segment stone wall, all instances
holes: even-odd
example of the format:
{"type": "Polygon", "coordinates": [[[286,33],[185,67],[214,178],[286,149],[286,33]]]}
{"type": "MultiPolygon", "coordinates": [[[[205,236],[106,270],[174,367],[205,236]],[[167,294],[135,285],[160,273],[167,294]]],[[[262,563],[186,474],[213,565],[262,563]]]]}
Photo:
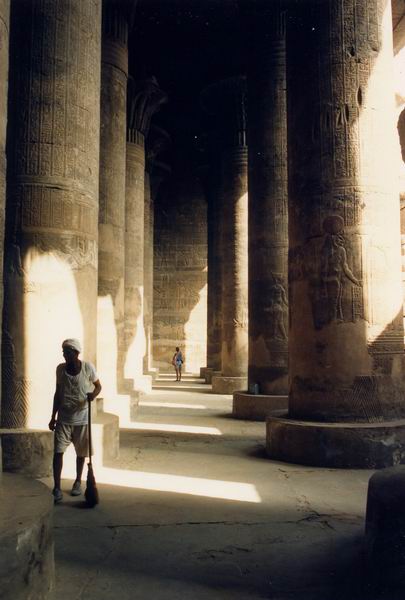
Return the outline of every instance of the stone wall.
{"type": "Polygon", "coordinates": [[[198,372],[200,367],[206,363],[207,293],[207,208],[201,187],[192,176],[180,178],[176,172],[171,181],[158,197],[155,206],[154,258],[154,300],[153,347],[154,365],[164,370],[171,369],[171,358],[177,345],[182,349],[185,360],[185,371],[198,372]]]}

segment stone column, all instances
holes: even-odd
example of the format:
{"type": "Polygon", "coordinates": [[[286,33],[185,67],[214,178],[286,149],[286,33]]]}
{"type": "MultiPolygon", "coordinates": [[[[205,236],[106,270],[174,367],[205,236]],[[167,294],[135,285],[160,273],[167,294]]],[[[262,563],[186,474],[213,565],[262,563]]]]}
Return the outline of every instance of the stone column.
{"type": "Polygon", "coordinates": [[[238,393],[234,394],[233,413],[235,417],[264,420],[267,414],[275,409],[287,408],[288,378],[288,221],[287,126],[285,43],[285,11],[280,0],[270,3],[259,0],[248,1],[246,5],[240,2],[250,34],[248,69],[248,93],[249,103],[248,136],[249,158],[248,196],[249,214],[249,348],[248,393],[238,393]]]}
{"type": "MultiPolygon", "coordinates": [[[[0,39],[2,43],[0,45],[0,115],[2,115],[0,121],[0,281],[3,281],[4,238],[4,221],[6,198],[6,156],[5,152],[6,142],[7,110],[8,78],[9,52],[9,17],[10,5],[9,0],[0,0],[0,39]]],[[[0,314],[2,314],[3,306],[3,286],[0,286],[0,314]]],[[[2,471],[2,446],[0,442],[0,480],[2,471]]],[[[1,422],[1,411],[2,407],[0,401],[0,424],[1,422]]]]}
{"type": "Polygon", "coordinates": [[[247,235],[248,231],[247,210],[247,168],[248,154],[246,140],[246,80],[242,77],[234,77],[210,86],[203,94],[203,101],[206,108],[220,117],[224,144],[222,149],[221,194],[223,204],[220,218],[223,272],[222,277],[222,375],[212,378],[212,389],[214,393],[230,393],[247,387],[248,346],[247,265],[247,235]]]}
{"type": "MultiPolygon", "coordinates": [[[[50,417],[55,386],[55,366],[62,361],[61,343],[65,337],[78,337],[83,343],[83,355],[87,360],[96,361],[97,240],[99,137],[101,6],[99,0],[73,1],[62,3],[20,1],[11,38],[9,139],[8,144],[7,233],[5,249],[5,288],[3,336],[2,426],[10,428],[46,428],[50,417]]],[[[52,434],[48,450],[52,451],[52,434]]]]}
{"type": "MultiPolygon", "coordinates": [[[[131,79],[128,88],[127,151],[126,190],[125,264],[125,342],[126,348],[125,371],[125,378],[132,379],[135,390],[144,391],[151,391],[151,378],[143,374],[143,360],[147,352],[147,348],[144,324],[144,257],[145,225],[144,216],[145,190],[145,137],[148,133],[152,116],[166,98],[154,79],[141,82],[135,82],[131,79]]],[[[148,195],[148,211],[150,202],[148,195]]],[[[150,227],[150,217],[148,221],[150,227]]]]}
{"type": "Polygon", "coordinates": [[[332,466],[380,467],[404,461],[405,411],[403,380],[403,342],[399,223],[392,67],[392,30],[390,6],[385,0],[358,0],[354,3],[327,1],[296,6],[290,19],[287,40],[289,173],[290,390],[288,419],[269,418],[267,443],[270,456],[302,463],[332,466]]]}
{"type": "Polygon", "coordinates": [[[97,362],[107,408],[117,413],[117,395],[127,392],[124,383],[125,345],[124,331],[125,251],[125,198],[127,91],[128,69],[128,16],[122,3],[111,0],[103,0],[102,36],[100,142],[100,171],[99,252],[98,301],[97,362]]]}
{"type": "Polygon", "coordinates": [[[200,376],[211,383],[213,375],[221,375],[222,360],[221,356],[222,350],[222,263],[221,230],[220,224],[221,219],[220,181],[219,158],[214,151],[215,159],[208,165],[204,167],[200,175],[207,202],[207,260],[208,264],[207,283],[207,338],[206,367],[200,367],[200,376]]]}

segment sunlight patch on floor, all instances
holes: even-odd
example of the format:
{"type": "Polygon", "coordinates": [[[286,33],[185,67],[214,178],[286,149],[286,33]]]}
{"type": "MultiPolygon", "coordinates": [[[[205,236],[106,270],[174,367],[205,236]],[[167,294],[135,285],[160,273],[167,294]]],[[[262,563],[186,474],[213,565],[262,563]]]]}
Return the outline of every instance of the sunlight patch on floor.
{"type": "Polygon", "coordinates": [[[212,427],[193,426],[176,424],[167,424],[143,422],[133,422],[125,425],[125,429],[142,430],[148,430],[164,432],[189,433],[203,435],[212,435],[219,436],[223,434],[219,429],[212,427]]]}
{"type": "Polygon", "coordinates": [[[144,401],[140,401],[139,406],[155,407],[170,408],[182,408],[196,410],[204,410],[208,408],[208,407],[204,405],[194,404],[176,403],[166,402],[144,401]]]}
{"type": "Polygon", "coordinates": [[[164,492],[170,492],[205,497],[253,503],[261,503],[262,501],[254,485],[246,483],[200,478],[146,472],[115,469],[103,467],[97,470],[97,483],[102,483],[130,488],[136,488],[140,489],[164,492]]]}

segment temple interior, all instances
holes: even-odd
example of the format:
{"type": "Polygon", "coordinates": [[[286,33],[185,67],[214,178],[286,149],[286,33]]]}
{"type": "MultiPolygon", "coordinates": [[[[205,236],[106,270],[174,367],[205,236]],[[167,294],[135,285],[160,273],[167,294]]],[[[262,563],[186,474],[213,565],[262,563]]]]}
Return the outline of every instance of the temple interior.
{"type": "Polygon", "coordinates": [[[405,370],[404,350],[405,228],[405,3],[401,0],[0,0],[0,303],[2,323],[0,416],[0,599],[12,600],[202,599],[403,600],[405,585],[405,370]],[[72,443],[64,453],[61,487],[56,482],[57,433],[55,371],[59,363],[70,365],[62,341],[78,342],[77,364],[92,363],[102,389],[90,397],[92,461],[100,502],[94,507],[86,495],[70,493],[79,467],[72,443]]]}

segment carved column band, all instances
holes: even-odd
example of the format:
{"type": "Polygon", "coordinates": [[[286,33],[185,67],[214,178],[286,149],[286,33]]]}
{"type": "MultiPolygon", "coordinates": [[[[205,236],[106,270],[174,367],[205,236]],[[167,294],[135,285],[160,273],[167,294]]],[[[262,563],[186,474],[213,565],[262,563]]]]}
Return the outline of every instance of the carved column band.
{"type": "Polygon", "coordinates": [[[7,202],[7,226],[3,350],[5,361],[3,376],[4,426],[17,427],[30,426],[43,428],[49,417],[54,388],[53,371],[61,357],[61,341],[67,337],[79,337],[83,342],[86,359],[95,361],[97,278],[97,234],[98,190],[101,6],[99,0],[61,2],[30,2],[20,1],[15,12],[16,24],[11,23],[11,62],[9,133],[9,172],[7,202]]]}
{"type": "Polygon", "coordinates": [[[125,348],[124,329],[125,228],[126,127],[127,111],[128,49],[128,16],[121,3],[110,0],[104,0],[103,5],[102,57],[101,70],[100,179],[99,246],[98,315],[97,359],[99,372],[102,377],[105,395],[111,401],[122,389],[125,348]]]}
{"type": "Polygon", "coordinates": [[[243,389],[247,384],[248,342],[247,269],[247,236],[248,232],[247,211],[247,163],[248,157],[246,141],[246,80],[242,77],[235,77],[213,85],[203,92],[203,102],[207,110],[219,116],[221,125],[221,135],[223,142],[222,156],[221,187],[222,210],[220,214],[222,258],[223,269],[222,276],[222,375],[213,378],[213,391],[219,393],[231,393],[237,389],[243,389]]]}
{"type": "Polygon", "coordinates": [[[248,71],[249,108],[248,131],[249,161],[249,385],[258,384],[259,394],[287,394],[288,388],[288,191],[287,164],[287,118],[285,44],[285,14],[280,1],[265,3],[256,0],[248,3],[252,40],[248,71]]]}

